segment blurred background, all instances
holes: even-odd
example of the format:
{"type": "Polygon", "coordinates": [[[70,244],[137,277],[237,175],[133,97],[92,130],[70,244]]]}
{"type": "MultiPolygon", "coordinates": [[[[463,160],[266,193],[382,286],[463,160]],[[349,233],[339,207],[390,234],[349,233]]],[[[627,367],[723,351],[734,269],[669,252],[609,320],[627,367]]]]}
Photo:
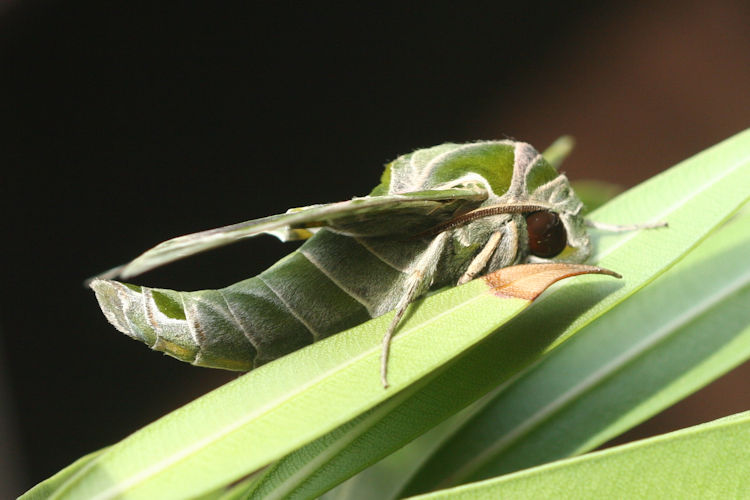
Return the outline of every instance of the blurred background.
{"type": "MultiPolygon", "coordinates": [[[[181,2],[0,1],[0,184],[4,233],[0,322],[0,498],[13,497],[86,453],[111,443],[237,375],[183,365],[119,334],[105,321],[83,279],[128,260],[168,237],[281,212],[288,208],[364,195],[377,183],[384,163],[408,151],[445,142],[512,137],[533,143],[540,150],[561,134],[574,134],[578,146],[564,167],[570,179],[604,179],[628,187],[750,126],[750,4],[746,0],[618,2],[429,2],[422,6],[284,5],[256,7],[249,2],[181,2]]],[[[270,238],[261,238],[194,258],[142,276],[140,284],[185,289],[221,287],[259,272],[291,249],[270,238]]],[[[620,439],[636,439],[748,409],[750,369],[747,364],[620,439]]]]}

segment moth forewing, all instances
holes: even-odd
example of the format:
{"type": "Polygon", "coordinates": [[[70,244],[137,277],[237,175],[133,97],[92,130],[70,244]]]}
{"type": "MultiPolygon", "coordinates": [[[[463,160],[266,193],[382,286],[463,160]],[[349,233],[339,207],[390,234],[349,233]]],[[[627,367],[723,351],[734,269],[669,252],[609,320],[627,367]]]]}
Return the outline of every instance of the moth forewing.
{"type": "Polygon", "coordinates": [[[422,190],[411,192],[359,197],[347,201],[289,209],[288,213],[275,215],[181,236],[162,242],[125,265],[114,269],[123,278],[132,277],[171,262],[208,250],[231,244],[243,239],[269,233],[283,241],[306,239],[323,227],[328,227],[340,233],[373,237],[401,235],[410,235],[428,227],[431,222],[450,217],[457,211],[478,205],[488,196],[480,186],[473,185],[458,189],[422,190]],[[385,219],[391,219],[391,223],[383,224],[385,219]]]}
{"type": "Polygon", "coordinates": [[[442,145],[405,154],[387,165],[380,182],[369,195],[342,202],[294,209],[282,214],[175,238],[154,247],[124,267],[114,270],[126,278],[186,256],[260,234],[271,234],[283,240],[306,239],[303,245],[262,273],[219,290],[184,292],[146,288],[98,278],[92,285],[105,315],[118,329],[167,354],[197,365],[228,369],[249,369],[394,309],[395,317],[383,338],[382,377],[385,386],[389,344],[409,303],[429,290],[462,283],[504,267],[532,260],[546,262],[557,260],[583,262],[590,254],[590,242],[580,213],[582,206],[566,179],[529,144],[507,140],[442,145]],[[533,213],[541,214],[530,227],[526,222],[533,213]]]}

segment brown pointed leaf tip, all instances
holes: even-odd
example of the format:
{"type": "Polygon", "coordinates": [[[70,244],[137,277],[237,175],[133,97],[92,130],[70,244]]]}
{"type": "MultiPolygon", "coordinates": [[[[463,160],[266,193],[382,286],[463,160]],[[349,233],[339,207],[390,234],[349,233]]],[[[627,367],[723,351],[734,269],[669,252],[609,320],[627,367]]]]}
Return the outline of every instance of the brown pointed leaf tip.
{"type": "Polygon", "coordinates": [[[622,278],[619,274],[610,270],[595,266],[567,263],[543,263],[539,264],[526,264],[503,268],[486,276],[482,277],[495,295],[505,298],[518,298],[531,301],[535,299],[552,284],[564,278],[584,274],[605,274],[618,278],[622,278]]]}

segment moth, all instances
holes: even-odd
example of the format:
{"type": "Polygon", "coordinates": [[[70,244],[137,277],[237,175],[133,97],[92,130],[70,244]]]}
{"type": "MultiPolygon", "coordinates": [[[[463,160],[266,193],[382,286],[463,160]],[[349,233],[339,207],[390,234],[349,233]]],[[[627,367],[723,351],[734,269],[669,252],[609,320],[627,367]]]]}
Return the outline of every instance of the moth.
{"type": "MultiPolygon", "coordinates": [[[[409,304],[430,290],[462,283],[504,267],[525,262],[563,261],[581,263],[591,255],[591,244],[581,212],[583,205],[562,173],[530,144],[509,140],[460,144],[448,143],[402,155],[387,165],[379,183],[369,195],[340,202],[291,209],[285,213],[169,239],[128,263],[90,282],[106,318],[115,328],[157,350],[193,365],[247,371],[326,337],[393,310],[395,315],[383,338],[381,376],[384,387],[390,341],[409,304]],[[302,246],[260,274],[221,289],[184,292],[133,285],[107,279],[119,276],[126,279],[181,258],[265,233],[285,241],[307,240],[302,246]]],[[[654,225],[623,227],[606,225],[606,229],[635,229],[654,225]]]]}

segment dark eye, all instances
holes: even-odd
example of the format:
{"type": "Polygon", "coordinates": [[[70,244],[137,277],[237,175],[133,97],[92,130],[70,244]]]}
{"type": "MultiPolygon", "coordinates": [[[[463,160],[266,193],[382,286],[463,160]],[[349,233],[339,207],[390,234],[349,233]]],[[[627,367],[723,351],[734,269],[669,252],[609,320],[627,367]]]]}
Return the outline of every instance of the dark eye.
{"type": "Polygon", "coordinates": [[[543,210],[530,213],[526,217],[529,249],[533,255],[544,258],[550,258],[556,256],[566,247],[567,241],[567,237],[565,229],[562,222],[556,213],[543,210]]]}

